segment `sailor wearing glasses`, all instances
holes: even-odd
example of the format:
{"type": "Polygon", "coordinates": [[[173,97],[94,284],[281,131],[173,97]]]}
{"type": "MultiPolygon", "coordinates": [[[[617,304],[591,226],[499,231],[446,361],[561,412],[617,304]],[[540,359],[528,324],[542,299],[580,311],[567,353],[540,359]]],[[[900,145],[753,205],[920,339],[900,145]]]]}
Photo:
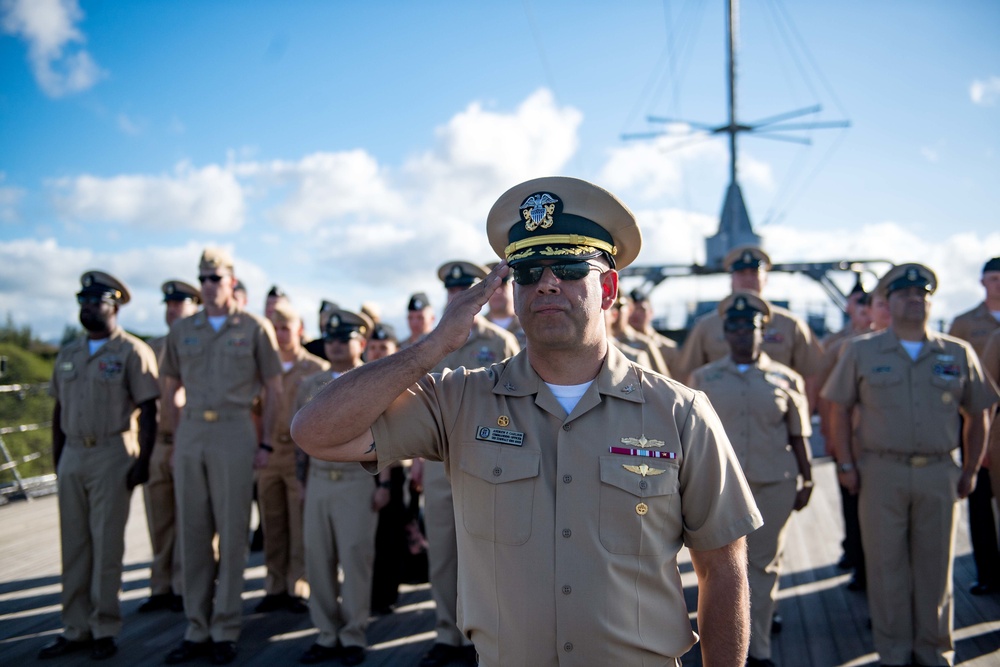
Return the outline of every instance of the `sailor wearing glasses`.
{"type": "Polygon", "coordinates": [[[80,322],[87,334],[63,346],[56,359],[50,392],[55,399],[53,418],[53,455],[58,477],[62,562],[62,619],[65,631],[41,649],[38,658],[45,659],[88,648],[93,659],[108,659],[118,651],[115,641],[122,625],[118,594],[121,587],[125,529],[133,487],[146,482],[156,429],[158,387],[156,358],[150,346],[121,329],[116,318],[120,307],[130,301],[129,291],[120,281],[103,271],[88,271],[81,276],[82,289],[77,295],[80,322]]]}
{"type": "Polygon", "coordinates": [[[738,291],[725,299],[717,306],[730,352],[727,357],[707,364],[693,373],[690,386],[707,394],[726,429],[764,520],[764,526],[747,537],[752,629],[747,667],[773,667],[771,644],[772,615],[775,608],[786,525],[792,512],[800,510],[807,505],[813,486],[806,438],[812,434],[803,378],[786,366],[770,359],[761,349],[770,309],[768,303],[751,293],[738,291]]]}
{"type": "Polygon", "coordinates": [[[175,323],[169,332],[161,365],[164,399],[161,403],[165,421],[175,424],[174,467],[184,589],[184,607],[188,622],[183,643],[165,657],[168,664],[186,662],[202,655],[210,656],[215,664],[226,664],[236,658],[236,642],[241,628],[243,575],[247,554],[247,535],[254,482],[253,470],[267,465],[282,388],[282,368],[272,323],[242,310],[234,299],[235,276],[232,257],[224,249],[206,248],[198,266],[204,309],[175,323]],[[263,442],[259,442],[249,409],[263,386],[265,390],[263,406],[263,442]],[[183,385],[187,401],[179,416],[167,412],[176,410],[175,395],[183,385]],[[215,561],[212,544],[214,534],[219,535],[219,563],[215,561]]]}
{"type": "Polygon", "coordinates": [[[552,177],[527,181],[505,192],[493,207],[486,222],[491,245],[503,261],[483,281],[454,298],[437,328],[418,344],[336,380],[295,417],[292,437],[316,457],[367,462],[371,470],[407,457],[422,456],[443,461],[451,476],[459,549],[459,626],[475,644],[481,664],[675,664],[699,639],[691,628],[676,559],[681,546],[689,546],[699,585],[698,619],[705,664],[738,665],[745,661],[749,631],[745,536],[763,523],[722,426],[705,395],[629,362],[608,342],[603,313],[617,298],[618,273],[638,255],[642,239],[633,215],[617,198],[597,186],[574,178],[552,177]],[[517,356],[482,369],[429,373],[449,353],[464,344],[475,317],[509,270],[514,277],[515,308],[529,343],[517,356]]]}

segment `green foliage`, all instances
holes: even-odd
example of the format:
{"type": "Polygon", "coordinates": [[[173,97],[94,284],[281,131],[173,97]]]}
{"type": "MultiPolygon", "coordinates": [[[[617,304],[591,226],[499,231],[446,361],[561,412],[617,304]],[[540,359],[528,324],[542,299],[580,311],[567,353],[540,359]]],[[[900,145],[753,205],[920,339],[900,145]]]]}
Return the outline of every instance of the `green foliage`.
{"type": "MultiPolygon", "coordinates": [[[[27,339],[23,337],[14,342],[9,338],[0,338],[0,356],[7,357],[6,372],[0,380],[0,385],[33,385],[26,391],[0,393],[0,427],[11,427],[27,424],[37,424],[50,422],[55,401],[47,394],[47,384],[51,377],[54,363],[52,358],[30,351],[18,343],[26,343],[29,349],[33,344],[28,330],[27,339]]],[[[18,472],[24,478],[55,472],[51,455],[51,428],[46,427],[38,430],[4,435],[3,440],[14,460],[19,461],[18,472]],[[21,458],[36,452],[43,456],[25,463],[20,463],[21,458]]],[[[0,482],[12,481],[13,477],[11,471],[2,471],[0,475],[0,482]]],[[[12,331],[9,326],[2,331],[8,334],[12,331]]]]}
{"type": "Polygon", "coordinates": [[[0,344],[6,343],[49,359],[54,359],[58,351],[58,347],[39,340],[35,338],[28,324],[18,328],[14,323],[12,315],[8,313],[4,325],[0,327],[0,344]]]}

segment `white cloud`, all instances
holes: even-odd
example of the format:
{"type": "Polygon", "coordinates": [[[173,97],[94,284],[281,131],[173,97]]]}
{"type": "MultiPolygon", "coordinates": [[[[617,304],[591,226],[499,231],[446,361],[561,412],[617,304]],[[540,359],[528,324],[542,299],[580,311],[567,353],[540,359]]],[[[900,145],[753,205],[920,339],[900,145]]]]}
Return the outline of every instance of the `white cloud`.
{"type": "Polygon", "coordinates": [[[81,46],[85,41],[85,35],[75,26],[84,18],[76,0],[1,0],[0,7],[3,30],[9,34],[18,36],[28,43],[29,59],[35,78],[44,92],[51,97],[59,97],[88,89],[106,75],[92,58],[88,51],[81,46]]]}
{"type": "MultiPolygon", "coordinates": [[[[597,180],[613,190],[628,190],[645,200],[650,201],[666,196],[677,197],[683,192],[686,184],[699,181],[724,182],[729,166],[728,150],[724,143],[706,135],[687,135],[683,133],[665,135],[651,140],[631,143],[611,149],[608,159],[597,180]]],[[[774,177],[770,165],[754,158],[745,151],[740,154],[738,165],[740,181],[745,185],[755,185],[769,191],[774,189],[774,177]]]]}
{"type": "Polygon", "coordinates": [[[141,123],[131,118],[127,115],[121,112],[117,117],[117,124],[120,130],[125,134],[132,136],[137,136],[142,133],[143,128],[141,123]]]}
{"type": "Polygon", "coordinates": [[[158,228],[189,228],[209,232],[231,232],[239,230],[244,223],[245,203],[240,183],[229,170],[212,164],[198,170],[182,162],[175,169],[174,174],[165,176],[123,175],[107,178],[84,175],[52,181],[50,185],[55,191],[55,203],[59,213],[70,221],[112,222],[141,227],[158,228]]]}
{"type": "Polygon", "coordinates": [[[1000,99],[1000,77],[996,76],[992,76],[984,80],[974,80],[970,85],[969,92],[971,101],[975,104],[983,106],[994,106],[998,99],[1000,99]]]}

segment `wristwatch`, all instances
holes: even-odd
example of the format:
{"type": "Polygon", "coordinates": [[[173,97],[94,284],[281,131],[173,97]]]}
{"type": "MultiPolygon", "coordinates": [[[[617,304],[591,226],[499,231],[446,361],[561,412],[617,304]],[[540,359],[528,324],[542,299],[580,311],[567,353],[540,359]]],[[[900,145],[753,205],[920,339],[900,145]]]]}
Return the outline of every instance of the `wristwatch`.
{"type": "Polygon", "coordinates": [[[851,462],[847,462],[845,463],[841,463],[837,465],[838,472],[843,473],[851,472],[855,469],[855,465],[851,462]]]}

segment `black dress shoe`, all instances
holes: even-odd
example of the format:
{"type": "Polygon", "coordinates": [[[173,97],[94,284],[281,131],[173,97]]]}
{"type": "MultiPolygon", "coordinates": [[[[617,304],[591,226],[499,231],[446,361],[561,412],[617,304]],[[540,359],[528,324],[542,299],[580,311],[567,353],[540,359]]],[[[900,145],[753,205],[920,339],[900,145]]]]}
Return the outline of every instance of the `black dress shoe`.
{"type": "Polygon", "coordinates": [[[140,613],[146,613],[163,610],[171,609],[174,595],[171,593],[152,595],[141,604],[137,610],[140,613]]]}
{"type": "Polygon", "coordinates": [[[474,645],[467,645],[459,648],[458,650],[461,662],[471,667],[476,667],[478,664],[478,655],[474,645]]]}
{"type": "Polygon", "coordinates": [[[165,664],[177,664],[187,662],[199,657],[209,655],[212,651],[213,646],[210,641],[200,642],[195,642],[184,640],[180,646],[168,653],[165,659],[165,664]]]}
{"type": "Polygon", "coordinates": [[[776,611],[772,614],[771,634],[780,634],[783,628],[783,617],[776,611]]]}
{"type": "Polygon", "coordinates": [[[775,663],[769,659],[761,659],[748,656],[746,663],[746,667],[775,667],[775,663]]]}
{"type": "Polygon", "coordinates": [[[286,604],[285,608],[290,612],[300,614],[308,613],[309,610],[307,602],[302,598],[289,595],[286,599],[286,604]]]}
{"type": "Polygon", "coordinates": [[[94,640],[92,645],[90,657],[95,660],[102,660],[107,659],[116,654],[118,649],[114,637],[103,637],[94,640]]]}
{"type": "Polygon", "coordinates": [[[460,647],[439,643],[435,643],[432,647],[421,659],[418,667],[443,667],[459,657],[459,653],[460,647]]]}
{"type": "Polygon", "coordinates": [[[175,594],[171,594],[170,609],[173,612],[183,612],[184,610],[183,597],[179,595],[175,594]]]}
{"type": "Polygon", "coordinates": [[[364,661],[366,656],[364,648],[360,646],[344,646],[341,653],[340,659],[341,663],[349,667],[359,665],[364,661]]]}
{"type": "Polygon", "coordinates": [[[852,569],[854,566],[854,561],[845,554],[844,553],[836,565],[840,569],[852,569]]]}
{"type": "Polygon", "coordinates": [[[235,641],[219,641],[213,643],[212,648],[211,660],[212,664],[219,665],[229,664],[234,661],[237,655],[237,647],[235,641]]]}
{"type": "Polygon", "coordinates": [[[267,613],[288,608],[288,593],[281,593],[279,594],[268,594],[264,596],[255,608],[255,613],[267,613]]]}
{"type": "Polygon", "coordinates": [[[848,590],[856,592],[861,592],[865,591],[867,586],[866,581],[866,577],[855,574],[851,581],[846,586],[848,590]]]}
{"type": "Polygon", "coordinates": [[[303,664],[315,664],[336,658],[341,655],[342,647],[339,643],[333,647],[329,647],[314,643],[299,657],[299,662],[303,664]]]}
{"type": "Polygon", "coordinates": [[[1000,586],[993,584],[980,582],[976,582],[969,590],[972,595],[980,596],[994,593],[1000,590],[1000,586]]]}
{"type": "Polygon", "coordinates": [[[39,652],[37,657],[41,660],[54,658],[90,647],[93,642],[89,640],[83,641],[74,641],[66,639],[64,636],[60,635],[44,646],[39,652]]]}

